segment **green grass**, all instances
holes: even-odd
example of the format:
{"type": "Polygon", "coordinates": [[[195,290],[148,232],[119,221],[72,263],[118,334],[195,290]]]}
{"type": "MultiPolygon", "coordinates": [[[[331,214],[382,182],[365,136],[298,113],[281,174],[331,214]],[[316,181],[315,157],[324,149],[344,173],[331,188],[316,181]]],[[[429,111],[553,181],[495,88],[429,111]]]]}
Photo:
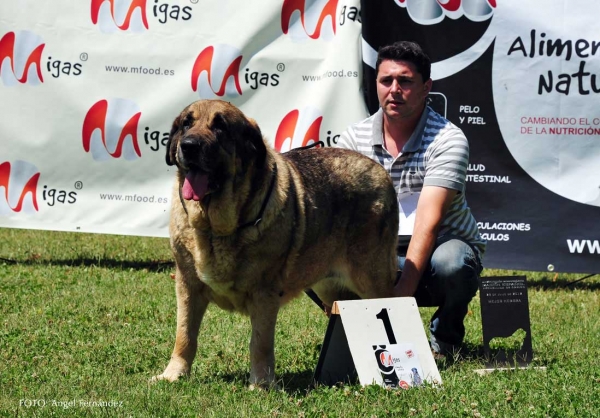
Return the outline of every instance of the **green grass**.
{"type": "MultiPolygon", "coordinates": [[[[169,359],[174,341],[176,309],[171,257],[166,239],[0,229],[0,416],[271,417],[387,417],[392,416],[481,417],[600,417],[600,280],[597,275],[571,286],[566,285],[582,275],[485,270],[484,276],[527,274],[535,365],[547,368],[496,372],[481,377],[472,370],[484,367],[483,358],[474,355],[462,360],[439,364],[443,389],[426,388],[392,392],[379,387],[346,386],[309,388],[328,320],[307,297],[299,298],[281,311],[276,336],[277,371],[283,391],[247,391],[249,324],[248,318],[209,307],[201,330],[198,355],[190,378],[174,383],[149,384],[149,378],[162,372],[169,359]],[[36,400],[46,406],[27,406],[36,400]],[[89,402],[104,402],[102,407],[89,402]]],[[[473,299],[466,321],[466,344],[474,353],[482,348],[481,320],[478,297],[473,299]]],[[[433,308],[421,308],[422,319],[427,322],[433,308]]]]}

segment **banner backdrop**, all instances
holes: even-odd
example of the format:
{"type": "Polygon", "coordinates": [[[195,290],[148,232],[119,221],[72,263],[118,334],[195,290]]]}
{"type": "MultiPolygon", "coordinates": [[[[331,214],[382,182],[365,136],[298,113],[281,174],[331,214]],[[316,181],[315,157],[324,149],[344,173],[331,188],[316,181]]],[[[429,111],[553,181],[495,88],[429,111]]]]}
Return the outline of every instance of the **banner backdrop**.
{"type": "Polygon", "coordinates": [[[202,98],[218,98],[232,102],[257,121],[269,143],[281,151],[320,140],[330,147],[347,125],[368,115],[360,88],[361,78],[359,0],[327,0],[323,1],[275,0],[256,2],[213,0],[100,0],[74,1],[3,0],[0,4],[0,227],[9,227],[155,236],[166,236],[174,169],[165,164],[165,146],[173,119],[187,104],[202,98]]]}
{"type": "Polygon", "coordinates": [[[366,96],[370,112],[376,111],[375,70],[376,51],[381,46],[397,40],[410,40],[421,44],[431,57],[433,85],[430,106],[461,128],[469,140],[471,151],[467,180],[467,198],[488,245],[484,262],[485,267],[591,273],[600,273],[600,112],[598,106],[600,87],[600,28],[596,22],[600,12],[600,3],[585,0],[391,0],[377,2],[363,1],[363,53],[366,96]]]}
{"type": "Polygon", "coordinates": [[[166,236],[174,169],[164,163],[165,146],[172,121],[183,107],[199,98],[219,98],[233,103],[258,122],[266,138],[279,152],[320,140],[331,147],[345,128],[376,110],[374,65],[377,47],[402,38],[419,42],[432,57],[434,85],[430,105],[464,130],[472,148],[468,177],[468,200],[489,244],[484,263],[486,267],[595,273],[600,271],[600,113],[594,105],[600,88],[598,52],[600,35],[595,19],[600,13],[600,3],[583,0],[413,0],[264,0],[256,3],[231,0],[95,0],[67,1],[3,0],[0,9],[0,227],[9,227],[155,236],[166,236]]]}

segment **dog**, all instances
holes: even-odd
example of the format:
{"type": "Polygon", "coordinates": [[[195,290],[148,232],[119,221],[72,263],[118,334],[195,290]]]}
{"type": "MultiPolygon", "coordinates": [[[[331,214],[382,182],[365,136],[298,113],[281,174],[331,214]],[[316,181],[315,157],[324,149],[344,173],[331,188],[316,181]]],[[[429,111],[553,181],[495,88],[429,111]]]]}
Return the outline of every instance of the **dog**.
{"type": "Polygon", "coordinates": [[[178,167],[173,192],[170,225],[170,242],[176,265],[177,324],[175,346],[170,361],[162,374],[153,379],[173,381],[189,373],[196,353],[199,328],[208,305],[212,302],[222,308],[248,315],[251,321],[250,356],[250,386],[270,387],[275,382],[274,339],[278,311],[286,303],[310,289],[328,306],[341,299],[391,297],[396,274],[396,247],[399,215],[396,194],[390,178],[382,166],[357,152],[331,148],[298,149],[280,155],[266,143],[256,122],[230,103],[219,100],[200,100],[186,107],[174,121],[167,144],[166,163],[178,167]]]}

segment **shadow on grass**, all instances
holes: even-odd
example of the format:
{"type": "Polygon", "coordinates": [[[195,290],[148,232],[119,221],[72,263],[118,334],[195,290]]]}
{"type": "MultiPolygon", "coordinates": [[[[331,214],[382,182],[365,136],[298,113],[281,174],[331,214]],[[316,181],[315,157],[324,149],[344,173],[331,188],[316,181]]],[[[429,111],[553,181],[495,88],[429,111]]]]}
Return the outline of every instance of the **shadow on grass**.
{"type": "Polygon", "coordinates": [[[154,261],[136,261],[109,259],[76,258],[68,259],[54,259],[50,260],[40,259],[31,259],[20,261],[0,258],[0,262],[5,262],[9,264],[16,265],[20,264],[23,265],[34,266],[38,265],[43,266],[48,266],[87,267],[94,267],[127,270],[133,269],[136,270],[145,270],[160,273],[169,271],[174,269],[175,265],[173,261],[164,261],[158,260],[154,261]]]}
{"type": "MultiPolygon", "coordinates": [[[[82,257],[67,259],[52,259],[50,260],[33,256],[24,260],[17,260],[0,257],[0,263],[4,263],[14,265],[48,265],[77,266],[90,267],[92,266],[105,268],[146,270],[154,272],[164,272],[174,268],[174,261],[155,260],[147,261],[115,260],[115,259],[82,257]]],[[[591,280],[600,274],[600,273],[585,275],[573,280],[556,280],[546,277],[539,279],[528,280],[527,283],[528,288],[544,290],[587,290],[591,291],[600,290],[600,281],[596,280],[591,280]]]]}
{"type": "MultiPolygon", "coordinates": [[[[290,372],[276,375],[278,385],[285,393],[289,394],[306,393],[313,388],[313,370],[304,370],[306,371],[290,372]]],[[[220,375],[210,378],[220,380],[225,383],[230,384],[242,384],[247,387],[249,386],[249,373],[242,371],[220,375]]]]}
{"type": "MultiPolygon", "coordinates": [[[[489,354],[486,354],[483,344],[478,345],[470,344],[464,344],[460,354],[461,355],[447,361],[441,367],[438,363],[438,369],[443,370],[460,361],[476,361],[484,363],[487,368],[490,364],[493,367],[512,367],[519,361],[513,360],[512,365],[510,360],[503,362],[496,360],[499,354],[504,354],[509,359],[516,359],[516,354],[519,349],[512,350],[496,349],[491,348],[489,354]]],[[[544,359],[536,358],[534,352],[534,360],[528,364],[533,367],[543,366],[545,367],[557,363],[557,359],[544,359]]],[[[525,362],[520,364],[516,366],[524,366],[525,362]]]]}
{"type": "Polygon", "coordinates": [[[285,392],[290,394],[300,392],[307,392],[313,388],[313,382],[314,370],[306,370],[301,372],[285,373],[279,376],[279,381],[283,383],[283,389],[285,392]]]}
{"type": "MultiPolygon", "coordinates": [[[[581,290],[600,290],[600,281],[594,280],[600,273],[596,273],[594,274],[587,274],[575,279],[569,280],[561,279],[557,280],[547,277],[531,279],[527,279],[527,287],[542,290],[553,290],[557,289],[564,290],[572,290],[576,289],[581,290]]],[[[493,275],[488,277],[494,277],[493,275]]]]}
{"type": "MultiPolygon", "coordinates": [[[[306,395],[310,392],[324,386],[320,384],[315,385],[313,378],[314,374],[314,370],[308,369],[303,371],[291,372],[281,374],[277,374],[277,381],[279,389],[289,395],[297,395],[302,394],[306,395]]],[[[440,372],[453,369],[454,366],[464,362],[480,362],[484,364],[484,367],[499,368],[512,368],[511,364],[505,363],[497,363],[492,365],[485,359],[488,359],[485,354],[483,345],[466,344],[461,351],[459,355],[447,357],[445,360],[436,360],[437,367],[440,372]]],[[[219,381],[231,385],[241,385],[247,389],[249,385],[249,373],[241,370],[232,373],[222,374],[210,378],[211,382],[219,381]]],[[[557,359],[536,359],[528,365],[533,368],[542,366],[545,367],[557,363],[557,359]]],[[[337,387],[360,385],[357,378],[357,381],[336,384],[337,387]]],[[[492,357],[498,350],[491,350],[492,357]]],[[[522,364],[516,367],[523,366],[522,364]]]]}
{"type": "Polygon", "coordinates": [[[542,290],[552,290],[556,289],[565,290],[572,290],[576,289],[581,290],[590,290],[592,291],[600,289],[600,282],[591,280],[596,274],[583,276],[575,280],[569,281],[556,281],[546,278],[536,280],[527,282],[528,288],[534,288],[542,290]]]}

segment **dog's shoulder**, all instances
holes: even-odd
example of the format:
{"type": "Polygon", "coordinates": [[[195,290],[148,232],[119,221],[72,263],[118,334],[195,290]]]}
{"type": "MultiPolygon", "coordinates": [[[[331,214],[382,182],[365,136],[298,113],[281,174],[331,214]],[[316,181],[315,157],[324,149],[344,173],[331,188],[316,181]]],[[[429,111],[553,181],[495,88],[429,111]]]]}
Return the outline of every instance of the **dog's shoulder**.
{"type": "Polygon", "coordinates": [[[323,148],[316,148],[292,150],[282,155],[289,163],[293,165],[301,176],[308,184],[316,182],[321,183],[325,181],[341,184],[347,184],[355,187],[368,179],[372,183],[381,184],[385,187],[389,187],[390,182],[388,173],[380,164],[368,157],[356,151],[338,148],[325,147],[323,148]]]}

